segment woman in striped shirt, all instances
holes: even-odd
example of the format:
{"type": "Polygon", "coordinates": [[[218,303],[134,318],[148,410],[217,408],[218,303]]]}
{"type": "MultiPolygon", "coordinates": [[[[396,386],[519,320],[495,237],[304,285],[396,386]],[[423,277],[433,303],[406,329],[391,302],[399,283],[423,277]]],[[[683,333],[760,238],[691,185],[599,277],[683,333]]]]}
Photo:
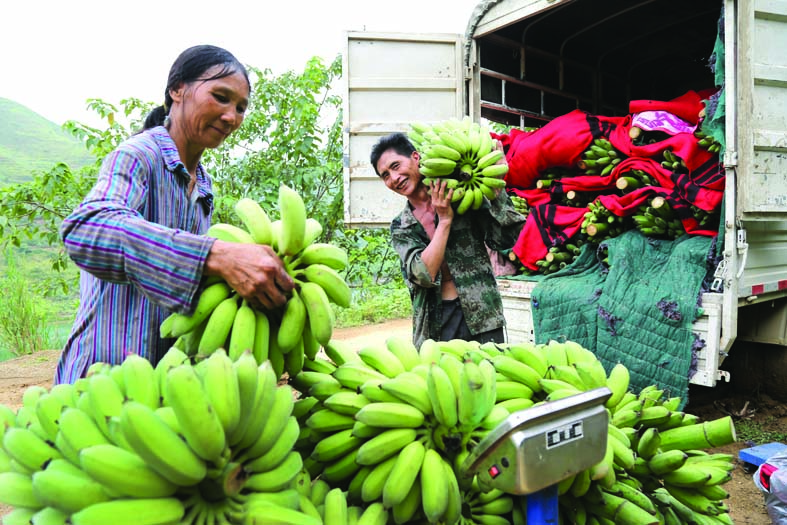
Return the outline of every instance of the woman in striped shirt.
{"type": "Polygon", "coordinates": [[[174,342],[159,338],[159,325],[172,312],[190,313],[196,304],[203,276],[220,276],[244,298],[258,306],[271,309],[283,305],[294,284],[276,255],[269,246],[228,243],[205,236],[213,210],[212,181],[199,161],[206,148],[216,148],[242,124],[251,88],[246,68],[227,50],[203,44],[185,50],[173,63],[166,86],[164,105],[154,109],[146,120],[142,131],[126,140],[104,160],[96,183],[83,201],[63,223],[60,231],[68,254],[81,270],[79,310],[56,370],[55,383],[72,383],[82,376],[93,362],[121,363],[126,355],[134,352],[155,364],[174,342]]]}

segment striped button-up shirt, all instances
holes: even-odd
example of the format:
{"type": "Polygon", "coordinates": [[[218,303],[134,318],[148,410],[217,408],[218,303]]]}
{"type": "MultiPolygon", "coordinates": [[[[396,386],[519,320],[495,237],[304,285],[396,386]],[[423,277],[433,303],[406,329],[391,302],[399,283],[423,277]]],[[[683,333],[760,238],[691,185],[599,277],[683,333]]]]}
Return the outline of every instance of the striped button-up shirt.
{"type": "Polygon", "coordinates": [[[126,354],[135,353],[156,363],[174,341],[159,337],[160,322],[173,311],[189,312],[195,303],[205,261],[214,240],[203,235],[210,223],[213,206],[211,181],[202,166],[198,167],[197,182],[192,194],[188,195],[189,175],[180,159],[176,146],[164,127],[156,127],[129,138],[104,160],[96,183],[84,200],[62,224],[61,233],[68,254],[81,270],[79,307],[73,327],[59,361],[55,378],[55,383],[74,383],[95,362],[121,363],[126,354]]]}

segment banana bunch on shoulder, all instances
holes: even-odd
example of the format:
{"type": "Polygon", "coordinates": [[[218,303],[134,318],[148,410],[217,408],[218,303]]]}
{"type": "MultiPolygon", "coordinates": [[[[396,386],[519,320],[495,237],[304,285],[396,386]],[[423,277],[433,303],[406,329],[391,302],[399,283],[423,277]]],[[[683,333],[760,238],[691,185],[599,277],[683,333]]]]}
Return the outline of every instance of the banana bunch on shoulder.
{"type": "Polygon", "coordinates": [[[497,197],[499,191],[503,191],[506,185],[504,178],[508,171],[503,152],[495,148],[495,143],[487,129],[466,118],[462,120],[454,119],[435,123],[431,125],[420,123],[412,123],[408,135],[420,154],[420,172],[424,177],[424,183],[428,185],[435,179],[446,180],[448,189],[453,189],[453,202],[457,205],[456,212],[461,215],[472,209],[476,210],[480,208],[485,198],[491,201],[497,197]]]}
{"type": "Polygon", "coordinates": [[[280,218],[273,221],[257,202],[249,198],[240,199],[233,207],[243,227],[222,223],[212,224],[206,235],[230,242],[270,245],[282,259],[288,272],[297,284],[285,306],[275,311],[260,310],[243,300],[222,280],[207,279],[192,315],[173,313],[161,323],[161,337],[176,338],[175,346],[198,359],[206,358],[219,348],[224,348],[233,360],[250,349],[260,365],[269,359],[280,377],[286,370],[292,377],[300,371],[306,358],[312,359],[331,338],[334,322],[333,304],[343,307],[350,307],[351,290],[340,273],[347,265],[347,253],[341,248],[333,244],[317,242],[324,229],[318,220],[308,217],[303,199],[295,190],[281,184],[278,197],[280,218]]]}

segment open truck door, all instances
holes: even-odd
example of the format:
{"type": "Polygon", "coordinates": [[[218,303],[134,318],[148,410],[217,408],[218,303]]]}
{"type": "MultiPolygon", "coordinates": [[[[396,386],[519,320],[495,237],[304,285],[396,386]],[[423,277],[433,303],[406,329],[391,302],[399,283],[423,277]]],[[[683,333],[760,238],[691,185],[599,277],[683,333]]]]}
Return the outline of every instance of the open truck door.
{"type": "Polygon", "coordinates": [[[379,179],[369,161],[369,155],[374,144],[380,137],[397,131],[406,132],[410,122],[419,121],[427,123],[461,117],[465,112],[463,49],[461,36],[457,34],[423,34],[346,32],[347,47],[343,56],[343,77],[345,85],[343,115],[344,122],[343,149],[344,211],[345,225],[350,228],[367,227],[385,228],[404,205],[404,198],[388,190],[379,179]]]}

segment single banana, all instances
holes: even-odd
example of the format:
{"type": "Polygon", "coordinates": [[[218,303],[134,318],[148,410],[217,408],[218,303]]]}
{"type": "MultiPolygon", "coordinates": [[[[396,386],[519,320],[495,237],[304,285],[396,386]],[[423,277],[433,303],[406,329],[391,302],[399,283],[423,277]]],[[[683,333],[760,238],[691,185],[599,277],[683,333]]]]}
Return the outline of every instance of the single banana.
{"type": "Polygon", "coordinates": [[[345,269],[348,264],[348,259],[347,252],[339,246],[327,243],[313,243],[304,248],[297,259],[297,263],[304,266],[309,266],[313,264],[322,264],[338,271],[345,269]]]}
{"type": "Polygon", "coordinates": [[[529,365],[509,355],[502,354],[492,358],[492,362],[496,370],[512,380],[520,383],[526,386],[534,392],[540,392],[543,388],[540,381],[544,376],[529,365]]]}
{"type": "Polygon", "coordinates": [[[462,215],[472,208],[475,198],[475,193],[471,188],[466,188],[464,194],[461,199],[455,211],[458,215],[462,215]]]}
{"type": "Polygon", "coordinates": [[[122,372],[125,389],[124,393],[126,398],[142,403],[154,409],[159,407],[161,398],[154,368],[150,361],[142,357],[135,354],[129,354],[124,360],[119,368],[122,372]]]}
{"type": "Polygon", "coordinates": [[[124,405],[120,420],[123,435],[134,450],[138,454],[155,470],[166,479],[177,485],[185,487],[195,485],[203,479],[207,472],[206,465],[178,435],[148,407],[133,401],[128,401],[124,405]]]}
{"type": "Polygon", "coordinates": [[[471,430],[478,426],[481,422],[488,414],[488,407],[485,402],[484,393],[484,376],[476,363],[470,360],[466,360],[460,373],[460,389],[457,396],[458,419],[460,427],[471,430]]]}
{"type": "Polygon", "coordinates": [[[304,249],[312,244],[322,235],[323,231],[323,227],[319,221],[313,218],[307,218],[305,223],[305,227],[304,244],[303,242],[304,249]]]}
{"type": "Polygon", "coordinates": [[[328,296],[323,288],[318,284],[311,282],[303,282],[300,289],[300,293],[305,310],[311,336],[320,344],[324,346],[329,345],[333,333],[334,319],[334,314],[328,296]]]}
{"type": "Polygon", "coordinates": [[[607,387],[612,391],[612,395],[607,400],[604,405],[608,408],[612,408],[616,406],[628,390],[629,386],[630,377],[628,369],[621,363],[617,363],[610,371],[607,380],[607,387]]]}
{"type": "Polygon", "coordinates": [[[394,377],[405,371],[404,366],[397,356],[388,350],[387,346],[368,345],[362,348],[358,353],[359,357],[368,365],[383,374],[390,378],[394,377]]]}
{"type": "Polygon", "coordinates": [[[64,512],[54,507],[45,507],[35,513],[25,525],[31,524],[32,525],[69,525],[69,513],[64,512]]]}
{"type": "Polygon", "coordinates": [[[411,405],[403,403],[386,403],[370,403],[362,407],[355,415],[355,420],[375,427],[394,428],[419,428],[424,424],[425,418],[423,412],[411,405]]]}
{"type": "Polygon", "coordinates": [[[328,463],[336,460],[359,447],[366,440],[352,435],[352,427],[332,434],[321,439],[315,446],[311,454],[311,458],[322,463],[328,463]]]}
{"type": "Polygon", "coordinates": [[[435,419],[442,425],[450,429],[454,427],[458,422],[457,394],[454,390],[451,379],[445,370],[438,363],[431,363],[429,371],[426,381],[427,385],[427,390],[432,407],[435,419]]]}
{"type": "Polygon", "coordinates": [[[255,242],[249,232],[239,227],[226,223],[213,223],[208,229],[205,235],[211,237],[218,239],[222,241],[247,244],[254,244],[255,242]]]}
{"type": "Polygon", "coordinates": [[[35,493],[32,482],[31,476],[15,472],[2,472],[0,475],[0,503],[14,507],[20,507],[30,509],[33,511],[43,508],[45,504],[39,500],[35,493]]]}
{"type": "Polygon", "coordinates": [[[286,304],[277,335],[277,343],[282,352],[286,354],[296,347],[298,343],[302,338],[303,329],[306,321],[307,310],[303,300],[297,290],[293,289],[292,294],[286,304]]]}
{"type": "Polygon", "coordinates": [[[297,451],[292,450],[281,463],[269,471],[252,474],[247,480],[245,484],[245,488],[256,492],[277,492],[289,486],[303,468],[303,462],[301,456],[297,451]]]}
{"type": "Polygon", "coordinates": [[[305,423],[308,428],[320,433],[332,433],[352,428],[355,423],[355,419],[351,416],[336,413],[328,409],[321,409],[312,413],[307,419],[305,423]]]}
{"type": "Polygon", "coordinates": [[[254,340],[252,348],[253,355],[258,365],[259,365],[268,359],[270,343],[270,336],[271,332],[269,319],[265,313],[258,310],[254,310],[255,317],[254,340]]]}
{"type": "Polygon", "coordinates": [[[215,462],[220,458],[226,446],[226,435],[222,423],[193,367],[189,365],[182,365],[171,369],[167,376],[167,396],[168,404],[173,408],[186,441],[195,453],[205,460],[215,462]]]}
{"type": "Polygon", "coordinates": [[[436,523],[441,520],[448,507],[449,499],[449,484],[445,462],[438,452],[434,449],[429,449],[425,451],[423,463],[420,470],[421,495],[423,511],[430,523],[436,523]]]}
{"type": "Polygon", "coordinates": [[[234,432],[240,421],[241,411],[241,403],[239,382],[233,366],[233,361],[223,349],[219,349],[207,359],[201,362],[200,377],[205,393],[212,408],[222,425],[225,435],[229,436],[234,432]]]}
{"type": "Polygon", "coordinates": [[[31,430],[26,428],[11,427],[5,430],[2,444],[5,451],[12,460],[31,472],[35,472],[44,469],[49,462],[54,459],[62,458],[62,454],[50,443],[45,441],[31,430]]]}
{"type": "Polygon", "coordinates": [[[257,391],[257,385],[258,375],[257,362],[253,354],[247,351],[242,354],[232,363],[233,373],[235,375],[238,388],[239,401],[240,405],[238,417],[238,423],[232,431],[227,433],[227,437],[228,443],[232,446],[236,444],[245,431],[251,418],[257,391]]]}
{"type": "Polygon", "coordinates": [[[229,337],[228,354],[231,360],[235,360],[245,351],[254,349],[257,318],[255,311],[244,298],[234,317],[229,337]]]}
{"type": "Polygon", "coordinates": [[[363,394],[351,391],[340,391],[330,396],[323,401],[324,406],[338,413],[353,416],[364,406],[371,402],[363,394]]]}
{"type": "MultiPolygon", "coordinates": [[[[45,393],[38,398],[35,408],[35,413],[38,421],[48,441],[54,442],[59,426],[59,417],[65,405],[62,399],[50,393],[45,393]]],[[[0,442],[1,444],[4,430],[2,421],[0,424],[0,442]]]]}
{"type": "Polygon", "coordinates": [[[260,472],[266,472],[275,468],[284,460],[294,447],[300,432],[300,427],[297,420],[294,416],[287,417],[287,422],[278,440],[263,454],[255,458],[249,459],[244,465],[244,469],[249,472],[255,473],[260,472]]]}
{"type": "MultiPolygon", "coordinates": [[[[244,450],[257,441],[263,429],[270,410],[273,405],[276,393],[278,378],[270,361],[266,361],[256,369],[257,376],[256,387],[253,399],[246,416],[245,427],[242,433],[235,431],[228,444],[235,450],[244,450]]],[[[243,427],[243,419],[239,425],[243,427]]],[[[244,400],[241,407],[245,405],[244,400]]],[[[248,401],[248,397],[243,398],[248,401]]]]}
{"type": "Polygon", "coordinates": [[[224,348],[228,337],[232,329],[234,319],[238,310],[238,297],[233,294],[220,302],[210,314],[203,334],[198,347],[199,357],[203,358],[208,356],[218,348],[224,348]]]}
{"type": "Polygon", "coordinates": [[[69,522],[73,525],[105,525],[109,523],[116,525],[165,525],[179,522],[185,512],[181,499],[173,498],[133,499],[118,499],[92,505],[72,515],[69,522]]]}
{"type": "Polygon", "coordinates": [[[116,382],[108,375],[99,374],[91,376],[87,392],[89,401],[90,415],[104,435],[111,440],[112,436],[108,426],[109,418],[119,416],[125,399],[123,392],[118,387],[116,382]]]}
{"type": "MultiPolygon", "coordinates": [[[[61,414],[59,421],[59,426],[58,437],[55,442],[60,442],[61,435],[68,448],[74,452],[78,462],[78,453],[84,448],[95,445],[109,443],[108,439],[101,431],[91,417],[83,411],[77,408],[66,408],[61,414]]],[[[63,450],[62,444],[59,448],[63,450]]]]}
{"type": "Polygon", "coordinates": [[[307,216],[304,202],[300,195],[294,190],[283,184],[279,187],[278,201],[281,218],[281,226],[278,249],[281,254],[291,256],[295,255],[304,248],[304,244],[307,216]]]}
{"type": "Polygon", "coordinates": [[[414,372],[404,372],[395,377],[383,381],[380,385],[382,390],[411,405],[418,409],[426,415],[433,415],[433,409],[428,392],[428,386],[425,379],[414,372]]]}
{"type": "Polygon", "coordinates": [[[387,479],[383,488],[383,503],[386,508],[390,508],[404,501],[415,483],[419,476],[426,449],[421,441],[413,441],[404,447],[399,453],[390,474],[387,479]]]}
{"type": "MultiPolygon", "coordinates": [[[[101,484],[77,468],[70,470],[48,467],[47,469],[35,473],[32,477],[32,483],[33,491],[38,501],[47,506],[56,508],[65,513],[71,514],[91,505],[110,500],[110,496],[101,484]]],[[[66,461],[66,465],[74,466],[66,461]]]]}
{"type": "Polygon", "coordinates": [[[266,415],[266,420],[257,440],[243,453],[243,458],[253,459],[257,458],[268,452],[280,437],[289,422],[289,418],[292,413],[294,402],[293,389],[288,385],[281,385],[276,388],[273,403],[266,415]]]}
{"type": "Polygon", "coordinates": [[[386,339],[385,343],[388,350],[398,358],[405,370],[410,370],[420,363],[420,357],[417,349],[409,337],[393,336],[386,339]]]}
{"type": "Polygon", "coordinates": [[[385,375],[370,367],[362,362],[350,362],[343,364],[336,369],[332,374],[343,386],[349,389],[356,389],[362,387],[363,384],[370,380],[379,380],[384,381],[389,379],[385,375]]]}
{"type": "Polygon", "coordinates": [[[343,491],[339,488],[333,488],[325,495],[323,513],[324,525],[348,525],[348,507],[346,497],[343,491]]]}
{"type": "Polygon", "coordinates": [[[85,448],[80,453],[80,464],[83,470],[98,482],[109,488],[112,492],[135,498],[155,498],[171,496],[177,491],[178,487],[155,471],[137,454],[111,444],[105,444],[85,448]]]}
{"type": "Polygon", "coordinates": [[[348,285],[338,272],[332,268],[323,264],[317,263],[308,266],[301,271],[305,279],[310,282],[320,285],[324,290],[330,301],[344,308],[348,308],[351,304],[352,297],[352,293],[348,285]]]}
{"type": "Polygon", "coordinates": [[[255,243],[266,245],[270,245],[272,240],[271,221],[267,214],[262,208],[257,201],[250,198],[242,198],[234,205],[234,210],[255,243]]]}
{"type": "Polygon", "coordinates": [[[501,178],[505,176],[508,172],[509,168],[507,164],[494,164],[483,168],[480,172],[480,176],[484,178],[501,178]]]}
{"type": "Polygon", "coordinates": [[[358,450],[358,454],[356,458],[356,462],[361,465],[375,465],[397,454],[408,444],[416,440],[417,434],[415,429],[409,428],[393,428],[387,430],[365,442],[358,450]]]}
{"type": "Polygon", "coordinates": [[[361,489],[361,498],[365,503],[370,504],[379,500],[382,496],[385,484],[389,478],[397,459],[396,455],[385,459],[373,465],[371,472],[365,477],[361,489]]]}

